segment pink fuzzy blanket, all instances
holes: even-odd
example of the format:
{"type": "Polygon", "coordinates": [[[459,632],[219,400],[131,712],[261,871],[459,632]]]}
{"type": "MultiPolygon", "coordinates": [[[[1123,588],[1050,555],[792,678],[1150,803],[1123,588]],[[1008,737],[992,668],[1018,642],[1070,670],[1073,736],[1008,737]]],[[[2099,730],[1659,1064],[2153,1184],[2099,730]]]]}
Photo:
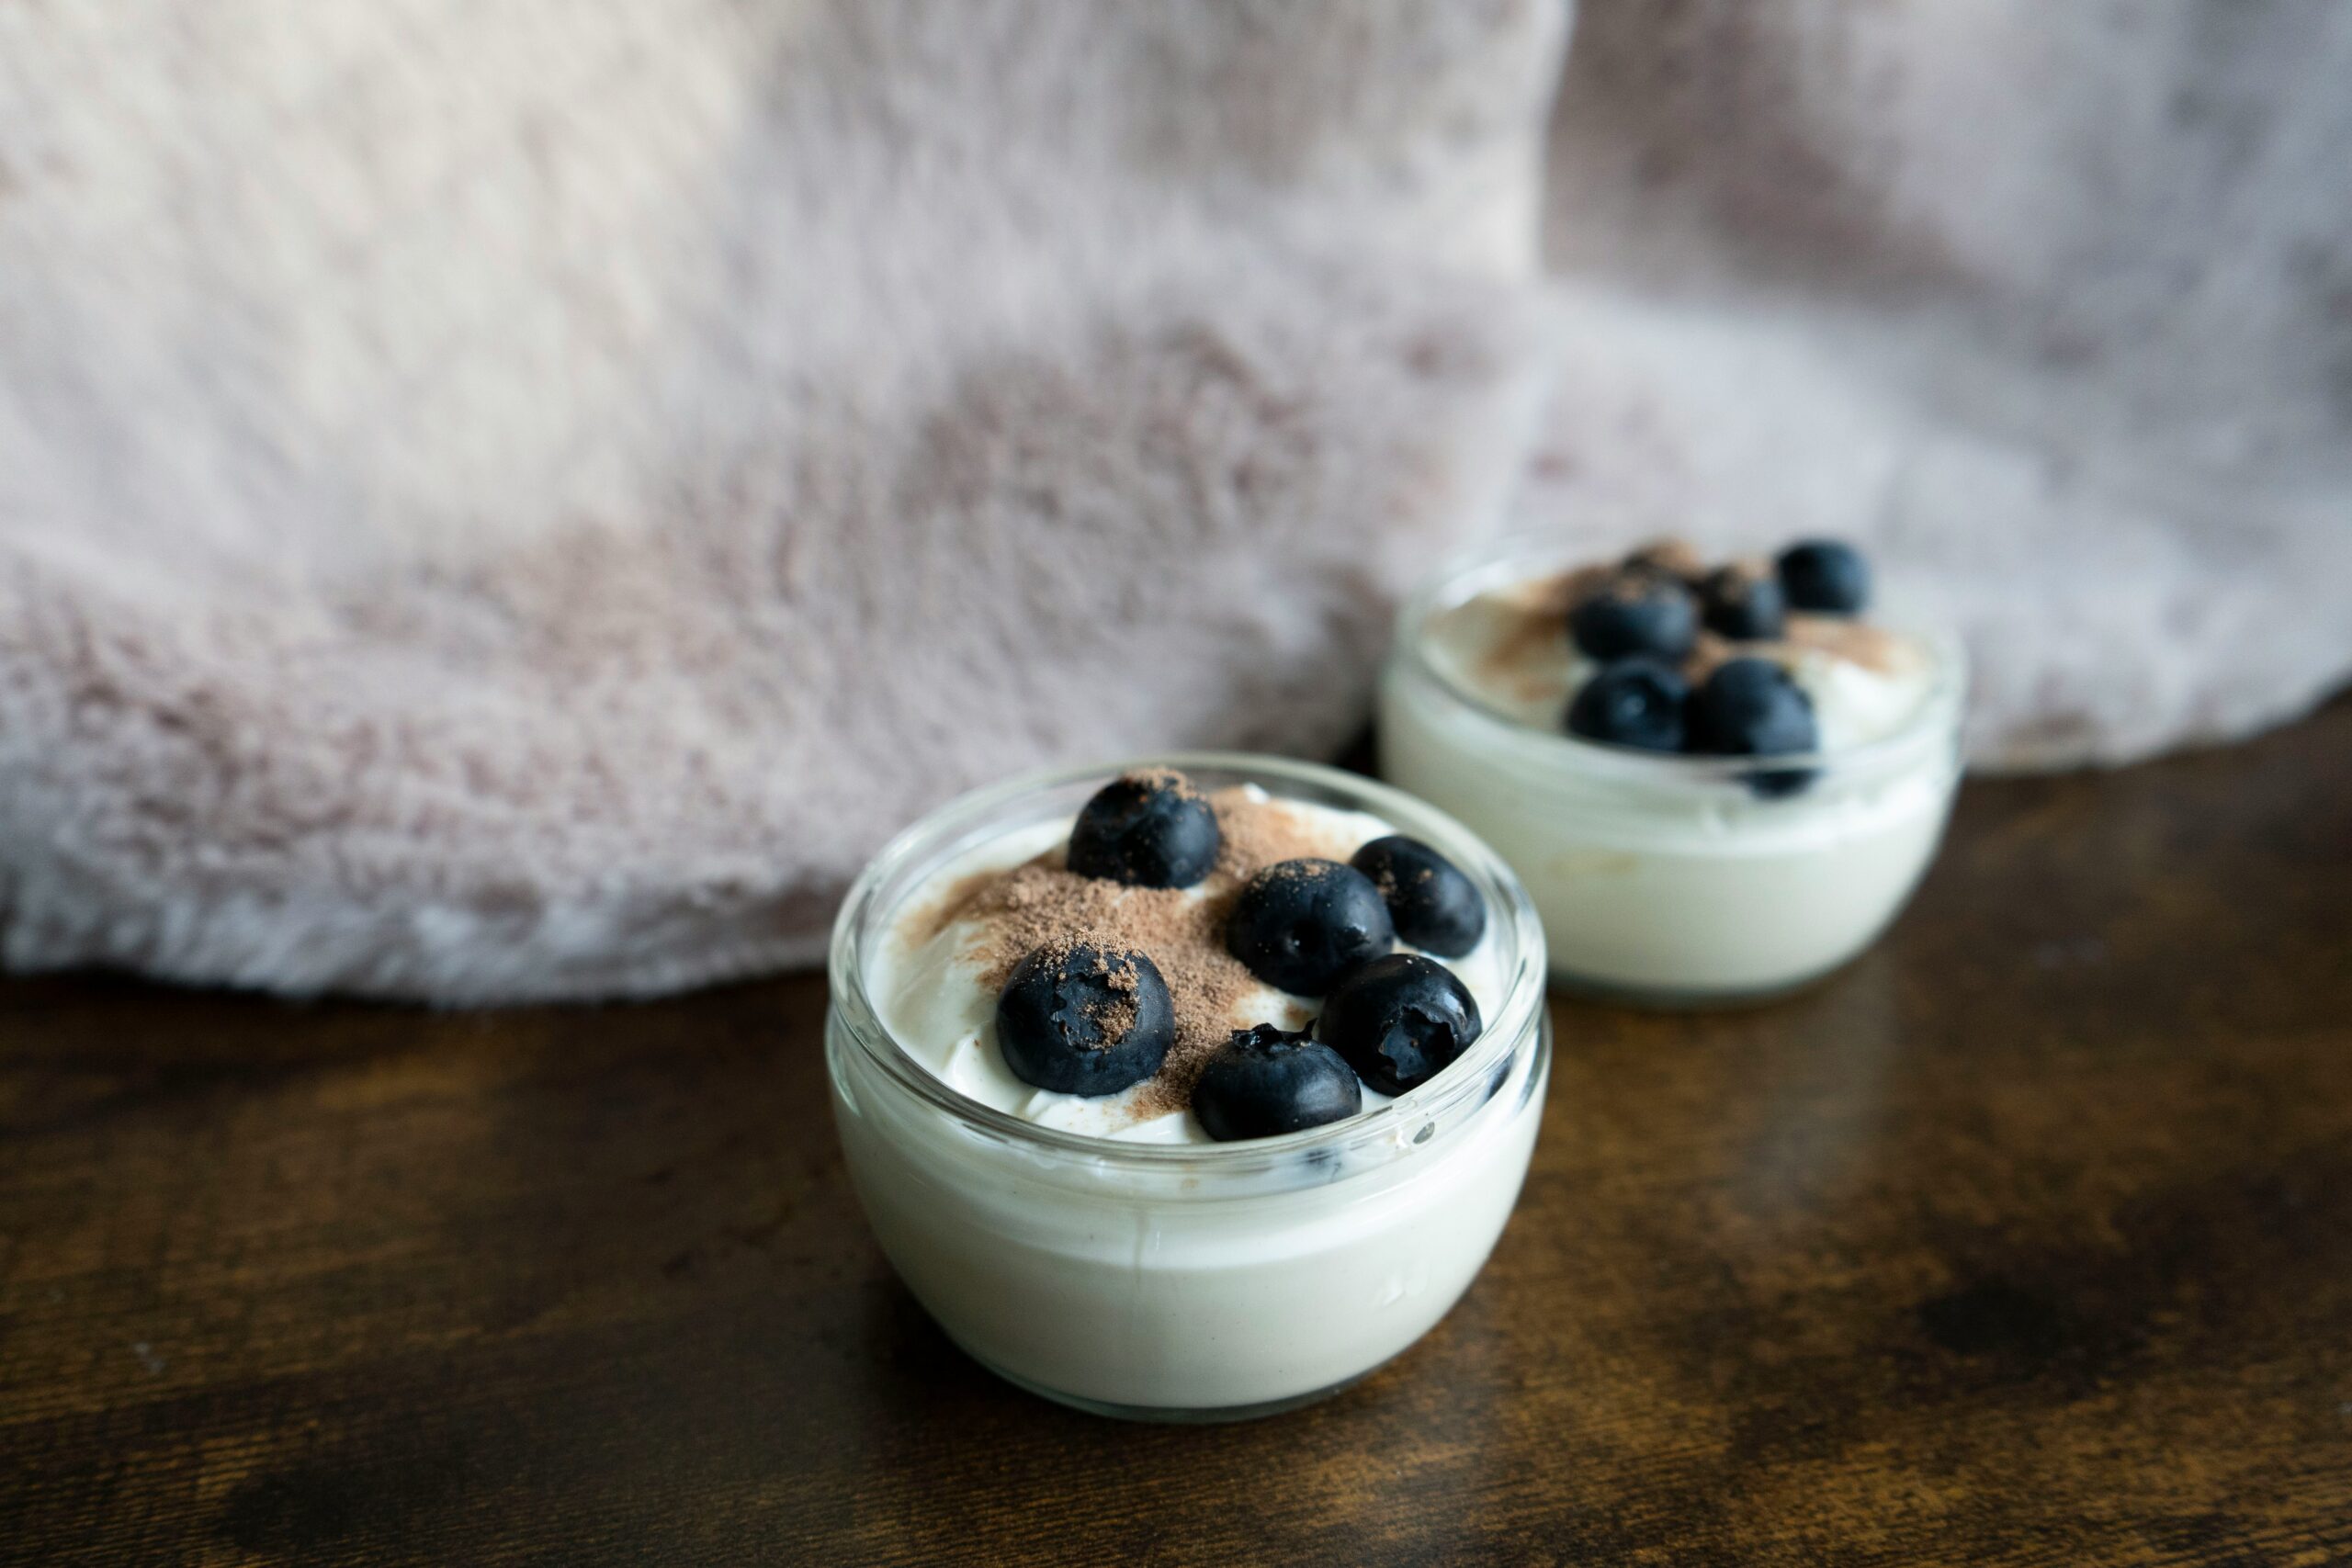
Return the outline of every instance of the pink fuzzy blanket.
{"type": "Polygon", "coordinates": [[[22,969],[104,961],[187,979],[464,1000],[647,993],[811,959],[842,883],[888,831],[964,785],[1046,761],[1201,743],[1325,753],[1358,727],[1394,597],[1454,543],[1512,523],[1617,541],[1669,527],[1728,544],[1846,533],[1964,628],[1980,670],[1973,749],[1989,765],[2119,761],[2295,713],[2351,668],[2352,11],[2199,0],[2166,7],[1593,5],[1562,80],[1566,10],[1546,0],[1071,6],[1060,0],[546,0],[222,3],[123,30],[97,6],[12,17],[0,81],[0,960],[22,969]]]}

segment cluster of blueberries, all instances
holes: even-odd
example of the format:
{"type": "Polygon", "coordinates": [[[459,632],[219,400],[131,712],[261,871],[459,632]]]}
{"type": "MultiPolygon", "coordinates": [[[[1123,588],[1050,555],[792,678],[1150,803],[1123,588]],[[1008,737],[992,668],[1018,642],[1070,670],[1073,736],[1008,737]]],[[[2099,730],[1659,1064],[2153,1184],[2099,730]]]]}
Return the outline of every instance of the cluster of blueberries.
{"type": "MultiPolygon", "coordinates": [[[[1452,970],[1419,953],[1392,952],[1398,938],[1433,953],[1460,958],[1477,944],[1487,925],[1484,900],[1464,874],[1426,843],[1395,834],[1366,844],[1347,863],[1295,859],[1262,868],[1239,893],[1227,925],[1227,949],[1263,982],[1293,994],[1325,998],[1312,1027],[1294,1033],[1265,1023],[1235,1033],[1209,1060],[1193,1090],[1192,1108],[1211,1138],[1226,1141],[1270,1136],[1340,1121],[1361,1111],[1363,1083],[1393,1096],[1420,1086],[1454,1061],[1478,1038],[1484,1025],[1474,998],[1452,970]]],[[[1085,1097],[1114,1094],[1158,1073],[1174,1040],[1173,1007],[1162,975],[1144,953],[1079,945],[1034,951],[1017,965],[997,1001],[998,1041],[1009,1067],[1028,1084],[1085,1097]],[[1133,1016],[1114,1039],[1104,1020],[1133,1016]]],[[[1067,857],[1071,871],[1139,887],[1189,887],[1208,875],[1222,844],[1214,809],[1179,776],[1163,773],[1114,779],[1089,801],[1075,823],[1067,857]]]]}
{"type": "MultiPolygon", "coordinates": [[[[1809,539],[1781,551],[1770,575],[1728,566],[1695,579],[1679,574],[1661,557],[1638,551],[1569,614],[1568,631],[1578,649],[1601,666],[1573,698],[1564,719],[1568,732],[1587,739],[1645,750],[1726,756],[1784,756],[1816,750],[1819,736],[1810,698],[1778,662],[1757,657],[1729,658],[1694,688],[1678,667],[1692,650],[1701,626],[1736,643],[1781,637],[1788,610],[1833,615],[1857,615],[1869,599],[1868,563],[1850,545],[1809,539]]],[[[1812,780],[1808,771],[1782,769],[1750,774],[1749,785],[1763,795],[1792,793],[1812,780]]]]}

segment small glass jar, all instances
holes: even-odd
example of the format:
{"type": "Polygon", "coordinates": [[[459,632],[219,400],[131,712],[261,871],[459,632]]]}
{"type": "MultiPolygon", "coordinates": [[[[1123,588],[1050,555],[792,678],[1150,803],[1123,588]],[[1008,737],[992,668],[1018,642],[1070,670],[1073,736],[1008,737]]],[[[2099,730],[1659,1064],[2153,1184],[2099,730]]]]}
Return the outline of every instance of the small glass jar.
{"type": "Polygon", "coordinates": [[[1890,627],[1927,650],[1933,668],[1929,689],[1897,731],[1853,748],[1771,759],[1660,755],[1606,746],[1505,716],[1452,680],[1430,653],[1431,623],[1482,594],[1558,573],[1577,562],[1557,541],[1509,540],[1450,565],[1402,608],[1380,687],[1379,753],[1382,776],[1450,812],[1491,843],[1519,874],[1543,918],[1555,980],[1573,988],[1657,1005],[1705,1005],[1753,999],[1800,987],[1866,949],[1904,904],[1935,853],[1960,775],[1965,660],[1955,638],[1890,627]],[[1802,789],[1783,794],[1750,788],[1752,777],[1798,770],[1814,775],[1802,789]]]}
{"type": "Polygon", "coordinates": [[[1439,811],[1367,779],[1311,764],[1240,754],[1198,753],[1149,759],[1182,770],[1204,789],[1254,783],[1274,796],[1372,814],[1437,848],[1470,878],[1486,900],[1504,986],[1479,1040],[1431,1082],[1353,1119],[1283,1136],[1230,1144],[1144,1145],[1042,1127],[977,1102],[935,1077],[888,1033],[867,990],[874,957],[909,903],[945,866],[996,839],[1049,820],[1067,820],[1105,779],[1136,763],[1051,771],[966,795],[899,835],[851,888],[831,938],[826,1057],[847,1168],[879,1242],[908,1286],[956,1343],[1010,1382],[1103,1416],[1176,1421],[1233,1420],[1295,1407],[1337,1391],[1411,1345],[1450,1308],[1482,1266],[1518,1196],[1540,1119],[1550,1059],[1542,931],[1519,881],[1487,847],[1439,811]]]}

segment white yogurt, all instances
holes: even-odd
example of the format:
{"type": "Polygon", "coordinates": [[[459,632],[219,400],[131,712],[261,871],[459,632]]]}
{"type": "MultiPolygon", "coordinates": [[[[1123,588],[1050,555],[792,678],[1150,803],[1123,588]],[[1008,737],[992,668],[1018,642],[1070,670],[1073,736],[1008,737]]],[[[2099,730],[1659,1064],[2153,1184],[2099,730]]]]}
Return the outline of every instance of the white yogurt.
{"type": "MultiPolygon", "coordinates": [[[[1262,759],[1173,759],[1205,785],[1217,768],[1263,776],[1280,796],[1287,782],[1395,804],[1375,815],[1302,803],[1349,845],[1399,829],[1433,843],[1488,897],[1488,935],[1456,968],[1479,1002],[1488,1031],[1463,1060],[1394,1102],[1367,1089],[1360,1117],[1279,1139],[1213,1145],[1188,1112],[1138,1118],[1125,1095],[1093,1100],[1035,1090],[1011,1075],[992,1042],[993,1000],[962,920],[933,935],[908,929],[909,918],[973,871],[1020,864],[1067,838],[1067,814],[977,831],[952,808],[909,836],[913,854],[927,833],[962,847],[883,901],[875,871],[853,893],[835,947],[859,965],[880,1039],[853,1024],[837,1000],[828,1044],[845,1160],[877,1236],[905,1281],[952,1337],[985,1364],[1036,1392],[1112,1414],[1197,1419],[1249,1415],[1303,1402],[1349,1382],[1412,1344],[1457,1300],[1487,1258],[1515,1201],[1532,1147],[1549,1061],[1540,995],[1542,940],[1523,895],[1490,853],[1434,811],[1332,771],[1262,759]],[[954,1096],[917,1093],[882,1065],[894,1049],[954,1096]],[[984,1105],[1017,1121],[995,1127],[958,1105],[984,1105]]],[[[1236,1026],[1267,1020],[1295,1027],[1317,1004],[1268,989],[1238,1005],[1236,1026]]],[[[1075,805],[1102,775],[1043,782],[1075,805]]]]}
{"type": "MultiPolygon", "coordinates": [[[[986,926],[967,916],[934,932],[919,930],[927,903],[976,874],[1008,871],[1044,855],[1059,864],[1070,824],[1057,821],[1035,826],[978,847],[944,866],[913,895],[898,928],[874,956],[869,982],[883,1022],[910,1055],[972,1100],[1040,1125],[1120,1141],[1168,1144],[1211,1142],[1189,1110],[1156,1113],[1137,1108],[1147,1098],[1148,1083],[1120,1095],[1091,1098],[1035,1089],[1011,1072],[997,1043],[994,1020],[997,988],[984,984],[986,926]]],[[[1310,1024],[1318,1002],[1261,985],[1233,1006],[1227,1026],[1238,1031],[1263,1022],[1295,1031],[1310,1024]]],[[[1295,803],[1287,808],[1309,821],[1343,859],[1363,844],[1396,830],[1377,817],[1295,803]]],[[[1485,1017],[1499,1003],[1502,984],[1491,935],[1461,959],[1441,959],[1468,987],[1485,1017]]],[[[1183,893],[1196,902],[1230,890],[1231,879],[1215,875],[1183,893]]],[[[1389,1103],[1391,1098],[1363,1087],[1365,1111],[1389,1103]]],[[[1252,786],[1248,793],[1261,803],[1267,795],[1252,786]]]]}
{"type": "Polygon", "coordinates": [[[1383,776],[1449,811],[1487,840],[1520,874],[1543,918],[1555,975],[1571,983],[1668,1002],[1729,999],[1785,989],[1838,966],[1870,944],[1915,887],[1939,841],[1958,777],[1959,657],[1955,648],[1922,639],[1893,639],[1870,665],[1809,646],[1771,649],[1812,699],[1822,739],[1818,777],[1798,794],[1758,798],[1736,775],[1748,762],[1630,752],[1566,736],[1560,722],[1571,695],[1594,671],[1566,637],[1519,638],[1526,583],[1557,574],[1557,561],[1503,555],[1439,584],[1406,612],[1382,686],[1378,737],[1383,776]]]}

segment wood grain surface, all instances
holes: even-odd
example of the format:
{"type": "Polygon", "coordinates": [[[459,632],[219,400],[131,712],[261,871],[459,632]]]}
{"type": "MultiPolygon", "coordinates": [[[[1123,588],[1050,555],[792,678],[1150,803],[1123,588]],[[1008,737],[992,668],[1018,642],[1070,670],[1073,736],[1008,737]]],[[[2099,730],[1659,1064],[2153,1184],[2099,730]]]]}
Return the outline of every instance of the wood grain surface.
{"type": "Polygon", "coordinates": [[[822,1090],[820,980],[797,977],[642,1006],[462,1014],[186,993],[103,976],[0,981],[0,1560],[27,1562],[1011,1562],[2311,1563],[2352,1562],[2352,704],[2250,746],[2105,776],[1970,785],[1942,861],[1889,941],[1832,982],[1770,1008],[1691,1017],[1557,1002],[1559,1056],[1533,1174],[1492,1264],[1448,1321],[1402,1359],[1324,1406],[1241,1428],[1125,1427],[1064,1411],[1001,1386],[944,1343],[882,1262],[845,1184],[822,1090]]]}

